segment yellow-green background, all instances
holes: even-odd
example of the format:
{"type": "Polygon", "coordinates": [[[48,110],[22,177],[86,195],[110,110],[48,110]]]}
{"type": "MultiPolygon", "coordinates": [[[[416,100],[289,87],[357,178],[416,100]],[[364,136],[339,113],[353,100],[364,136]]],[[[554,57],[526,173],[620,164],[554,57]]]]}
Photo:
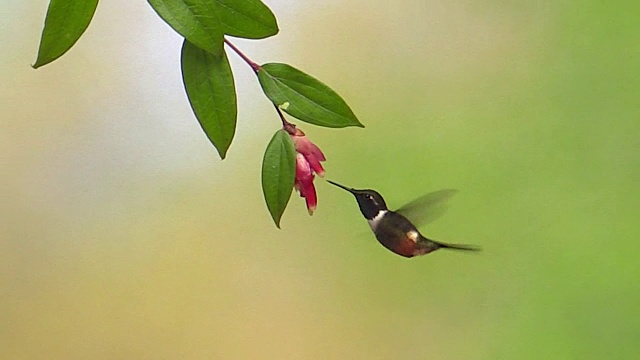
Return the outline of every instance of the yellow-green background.
{"type": "Polygon", "coordinates": [[[181,84],[179,65],[180,40],[143,1],[102,1],[87,33],[67,55],[38,70],[31,70],[48,1],[3,2],[0,18],[0,157],[2,161],[0,219],[0,359],[636,359],[640,351],[640,202],[640,7],[636,1],[266,1],[278,18],[282,34],[262,42],[236,41],[256,62],[287,61],[330,85],[346,99],[367,128],[335,130],[299,124],[326,153],[327,177],[350,186],[376,188],[393,208],[428,191],[451,187],[460,189],[445,217],[423,230],[429,236],[445,241],[479,244],[485,251],[472,255],[442,251],[409,261],[384,250],[369,233],[352,197],[318,179],[319,207],[310,218],[300,198],[293,196],[279,231],[273,226],[260,192],[261,153],[280,122],[247,66],[231,55],[239,92],[239,127],[227,159],[221,162],[192,115],[181,84]]]}

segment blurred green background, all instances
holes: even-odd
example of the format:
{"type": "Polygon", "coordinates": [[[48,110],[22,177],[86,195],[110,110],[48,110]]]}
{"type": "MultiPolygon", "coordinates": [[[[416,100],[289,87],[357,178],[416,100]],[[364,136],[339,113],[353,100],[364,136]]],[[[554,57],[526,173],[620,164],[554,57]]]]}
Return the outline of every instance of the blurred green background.
{"type": "Polygon", "coordinates": [[[479,256],[443,251],[409,261],[385,250],[373,238],[352,197],[318,179],[319,208],[310,218],[301,199],[293,196],[279,231],[273,226],[262,197],[259,176],[262,152],[280,122],[248,68],[231,54],[239,92],[239,127],[227,159],[221,162],[191,113],[181,82],[179,64],[180,40],[144,2],[102,1],[90,27],[73,49],[55,63],[33,71],[47,0],[3,3],[1,15],[0,157],[2,161],[0,216],[0,359],[636,359],[640,353],[640,267],[637,259],[640,234],[640,4],[630,1],[348,1],[266,1],[278,18],[282,34],[264,41],[235,41],[254,61],[286,61],[330,85],[345,98],[367,128],[335,130],[298,124],[327,154],[327,177],[350,186],[379,189],[392,208],[428,191],[451,187],[460,189],[445,217],[422,230],[429,236],[443,241],[479,244],[485,249],[479,256]]]}

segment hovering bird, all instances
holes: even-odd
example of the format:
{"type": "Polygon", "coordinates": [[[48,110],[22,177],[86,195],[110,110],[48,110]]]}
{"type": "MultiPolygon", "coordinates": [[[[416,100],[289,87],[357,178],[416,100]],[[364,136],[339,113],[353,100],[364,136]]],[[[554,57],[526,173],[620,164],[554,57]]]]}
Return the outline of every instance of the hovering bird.
{"type": "Polygon", "coordinates": [[[416,256],[425,255],[441,248],[448,249],[470,251],[479,251],[481,248],[471,245],[451,244],[439,242],[424,237],[407,217],[414,218],[425,209],[432,212],[431,216],[439,216],[442,209],[434,206],[428,209],[429,205],[436,205],[456,193],[456,190],[446,189],[427,194],[409,203],[395,211],[389,210],[382,196],[376,191],[369,189],[360,190],[347,187],[331,181],[326,180],[330,183],[349,192],[355,196],[361,212],[368,222],[378,241],[389,250],[401,256],[410,258],[416,256]]]}

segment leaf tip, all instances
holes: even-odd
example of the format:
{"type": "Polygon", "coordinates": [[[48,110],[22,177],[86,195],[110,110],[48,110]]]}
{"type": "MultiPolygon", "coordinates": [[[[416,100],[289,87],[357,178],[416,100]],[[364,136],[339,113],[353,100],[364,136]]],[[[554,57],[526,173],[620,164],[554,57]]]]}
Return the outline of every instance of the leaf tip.
{"type": "Polygon", "coordinates": [[[33,69],[37,69],[42,66],[47,64],[47,62],[43,62],[39,57],[34,63],[30,65],[33,69]]]}
{"type": "Polygon", "coordinates": [[[228,148],[216,148],[219,155],[221,159],[221,160],[225,160],[227,153],[228,148]]]}
{"type": "Polygon", "coordinates": [[[345,125],[345,127],[349,127],[349,126],[361,128],[365,128],[365,125],[360,122],[357,118],[353,118],[349,124],[345,125]]]}
{"type": "Polygon", "coordinates": [[[271,209],[269,209],[269,211],[275,226],[280,230],[281,230],[281,226],[280,223],[282,218],[282,214],[279,215],[281,216],[276,216],[278,215],[271,212],[271,209]]]}

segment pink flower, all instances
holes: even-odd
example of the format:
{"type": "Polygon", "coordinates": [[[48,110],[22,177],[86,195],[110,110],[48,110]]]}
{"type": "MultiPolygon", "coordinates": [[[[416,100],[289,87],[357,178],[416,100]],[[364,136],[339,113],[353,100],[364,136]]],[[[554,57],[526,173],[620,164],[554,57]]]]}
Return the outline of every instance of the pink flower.
{"type": "Polygon", "coordinates": [[[301,197],[305,198],[308,211],[311,216],[315,210],[317,205],[317,196],[314,184],[314,172],[320,176],[324,176],[324,170],[320,162],[326,160],[324,155],[320,149],[307,138],[301,130],[295,128],[292,134],[290,133],[296,152],[296,170],[294,186],[299,193],[301,197]]]}
{"type": "Polygon", "coordinates": [[[309,164],[311,168],[318,176],[323,177],[324,175],[324,170],[320,162],[326,160],[324,155],[320,149],[305,136],[304,132],[297,128],[295,128],[294,134],[291,134],[292,141],[293,141],[296,152],[302,154],[309,164]]]}
{"type": "Polygon", "coordinates": [[[305,198],[308,211],[310,215],[312,215],[317,205],[317,196],[313,181],[314,179],[314,175],[309,163],[302,154],[298,153],[296,156],[296,172],[294,185],[300,194],[301,197],[305,198]]]}

